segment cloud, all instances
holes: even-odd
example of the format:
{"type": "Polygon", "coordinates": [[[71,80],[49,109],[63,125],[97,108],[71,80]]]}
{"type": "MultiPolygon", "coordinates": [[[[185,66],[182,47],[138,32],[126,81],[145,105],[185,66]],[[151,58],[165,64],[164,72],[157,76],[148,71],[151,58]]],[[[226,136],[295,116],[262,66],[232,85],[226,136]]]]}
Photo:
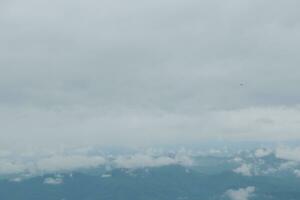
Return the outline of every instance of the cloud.
{"type": "Polygon", "coordinates": [[[48,178],[45,178],[43,182],[44,184],[55,185],[59,185],[63,183],[63,178],[61,177],[53,177],[55,178],[51,177],[46,177],[48,178]]]}
{"type": "Polygon", "coordinates": [[[8,181],[19,183],[17,182],[21,182],[23,179],[20,177],[15,177],[11,179],[8,181]]]}
{"type": "Polygon", "coordinates": [[[182,149],[175,152],[167,152],[151,149],[130,154],[121,154],[121,153],[113,155],[100,153],[98,149],[86,149],[76,149],[66,150],[62,152],[55,152],[36,154],[30,154],[26,153],[22,154],[10,154],[11,156],[0,159],[0,175],[14,175],[18,177],[27,176],[34,176],[40,174],[63,172],[70,172],[82,169],[88,169],[102,167],[108,170],[116,168],[121,168],[132,169],[152,167],[158,167],[172,165],[179,165],[189,167],[194,164],[193,153],[182,149]]]}
{"type": "Polygon", "coordinates": [[[42,173],[50,173],[57,172],[72,171],[80,169],[84,169],[95,168],[106,164],[106,160],[102,156],[80,155],[73,155],[55,154],[53,155],[46,155],[41,157],[39,156],[34,156],[29,158],[23,157],[18,158],[12,157],[4,159],[0,159],[0,175],[23,175],[25,174],[34,175],[42,173]]]}
{"type": "Polygon", "coordinates": [[[58,155],[57,157],[56,155],[51,157],[42,159],[37,161],[36,166],[38,171],[46,172],[67,171],[65,170],[70,171],[79,169],[84,168],[93,168],[98,167],[105,164],[106,162],[105,158],[104,158],[100,156],[84,156],[78,155],[62,156],[58,155]]]}
{"type": "Polygon", "coordinates": [[[194,161],[194,156],[196,156],[195,152],[184,149],[180,149],[176,151],[172,151],[170,152],[157,149],[150,148],[143,152],[133,153],[135,154],[129,155],[120,155],[115,157],[112,162],[114,167],[121,168],[134,169],[138,168],[157,167],[172,165],[179,165],[187,167],[189,167],[195,164],[194,161]]]}
{"type": "Polygon", "coordinates": [[[298,147],[287,146],[271,147],[273,148],[267,147],[269,148],[261,148],[263,147],[258,148],[253,151],[246,150],[234,153],[229,161],[235,164],[241,164],[238,167],[233,169],[233,172],[240,174],[244,176],[264,176],[266,175],[275,176],[279,175],[283,173],[292,173],[297,175],[297,169],[300,165],[298,157],[299,150],[298,147]],[[267,156],[272,154],[271,159],[267,156]],[[272,158],[273,156],[275,156],[275,158],[272,158]]]}
{"type": "Polygon", "coordinates": [[[269,155],[273,153],[273,151],[269,149],[259,148],[260,149],[256,149],[255,154],[255,155],[257,158],[261,158],[269,155]]]}
{"type": "Polygon", "coordinates": [[[240,174],[244,176],[252,176],[252,171],[251,173],[252,166],[249,164],[245,164],[245,163],[243,164],[239,167],[233,170],[233,172],[238,173],[236,174],[240,174]]]}
{"type": "Polygon", "coordinates": [[[144,154],[134,154],[136,155],[128,156],[120,156],[115,159],[114,162],[115,165],[120,168],[124,168],[133,169],[137,168],[154,167],[158,167],[170,165],[177,165],[190,166],[194,163],[193,162],[191,158],[186,156],[178,156],[172,157],[164,156],[154,157],[150,155],[144,154]]]}
{"type": "Polygon", "coordinates": [[[34,146],[38,149],[45,148],[55,149],[62,145],[79,146],[83,144],[91,144],[118,146],[145,146],[183,143],[188,144],[215,138],[228,139],[275,140],[299,138],[300,125],[297,119],[300,117],[298,84],[300,76],[298,50],[300,40],[298,34],[299,2],[295,1],[276,2],[270,1],[217,1],[206,0],[200,1],[188,0],[184,1],[156,0],[146,3],[130,0],[125,2],[120,0],[52,1],[16,0],[14,1],[1,1],[0,10],[0,102],[0,146],[4,149],[20,148],[25,149],[34,146]]]}
{"type": "Polygon", "coordinates": [[[300,170],[296,169],[295,171],[294,169],[294,174],[298,177],[300,177],[300,170]]]}
{"type": "Polygon", "coordinates": [[[231,160],[237,163],[239,163],[243,162],[243,159],[240,157],[235,157],[231,160]]]}
{"type": "Polygon", "coordinates": [[[277,168],[280,170],[288,170],[296,167],[300,164],[294,161],[288,161],[286,162],[281,163],[279,167],[277,168]]]}
{"type": "Polygon", "coordinates": [[[275,154],[277,158],[284,159],[286,160],[300,162],[300,147],[279,147],[278,149],[277,147],[275,154]]]}
{"type": "Polygon", "coordinates": [[[255,191],[255,187],[251,186],[245,188],[241,188],[236,190],[231,189],[226,191],[225,196],[226,196],[231,200],[249,200],[251,196],[253,196],[255,191]]]}
{"type": "Polygon", "coordinates": [[[109,178],[113,175],[109,174],[102,174],[101,177],[104,178],[109,178]]]}
{"type": "Polygon", "coordinates": [[[15,174],[21,173],[27,170],[27,166],[24,163],[20,162],[15,162],[7,159],[3,160],[0,159],[0,175],[4,175],[15,174]]]}
{"type": "Polygon", "coordinates": [[[226,110],[208,110],[195,114],[182,114],[153,109],[137,109],[127,109],[118,111],[113,109],[101,109],[99,106],[93,107],[78,106],[80,107],[65,108],[53,110],[30,108],[3,108],[3,112],[0,112],[0,118],[3,124],[1,138],[0,142],[2,149],[24,149],[31,145],[36,149],[57,149],[62,145],[74,147],[85,145],[118,146],[144,146],[174,144],[190,144],[218,138],[226,140],[266,140],[263,138],[269,138],[274,141],[284,139],[298,138],[298,124],[296,120],[300,114],[297,108],[279,107],[265,108],[261,107],[248,109],[226,110]],[[258,120],[262,117],[273,120],[274,124],[264,123],[258,120]],[[290,134],[281,134],[288,130],[290,134]],[[283,120],[277,116],[284,116],[283,120]],[[23,142],[16,142],[17,138],[23,142]]]}

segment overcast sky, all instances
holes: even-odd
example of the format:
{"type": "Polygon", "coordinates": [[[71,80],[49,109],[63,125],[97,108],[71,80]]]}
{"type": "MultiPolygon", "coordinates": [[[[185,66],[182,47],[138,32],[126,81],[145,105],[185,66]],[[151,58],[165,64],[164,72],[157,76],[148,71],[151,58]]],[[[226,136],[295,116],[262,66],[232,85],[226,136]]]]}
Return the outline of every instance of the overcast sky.
{"type": "Polygon", "coordinates": [[[300,66],[299,50],[300,46],[300,2],[296,0],[275,1],[267,0],[154,0],[148,1],[132,0],[1,0],[0,6],[0,144],[2,148],[39,146],[80,145],[133,146],[195,143],[209,139],[278,140],[300,138],[300,66]]]}

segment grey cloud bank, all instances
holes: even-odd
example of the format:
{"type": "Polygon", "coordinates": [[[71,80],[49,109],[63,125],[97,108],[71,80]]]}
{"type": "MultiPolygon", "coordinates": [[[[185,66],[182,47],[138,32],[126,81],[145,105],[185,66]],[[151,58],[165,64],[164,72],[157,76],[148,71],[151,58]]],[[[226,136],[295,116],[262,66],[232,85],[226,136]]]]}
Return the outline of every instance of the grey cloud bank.
{"type": "Polygon", "coordinates": [[[0,138],[1,148],[41,146],[56,147],[60,145],[122,145],[129,146],[159,144],[186,143],[218,138],[256,140],[267,139],[278,140],[299,139],[300,124],[299,94],[298,89],[300,75],[298,50],[299,46],[299,23],[300,15],[297,9],[300,3],[292,0],[283,2],[265,1],[207,1],[171,1],[167,0],[146,2],[136,1],[95,1],[91,0],[83,1],[24,1],[17,0],[0,2],[0,123],[1,127],[0,138]]]}

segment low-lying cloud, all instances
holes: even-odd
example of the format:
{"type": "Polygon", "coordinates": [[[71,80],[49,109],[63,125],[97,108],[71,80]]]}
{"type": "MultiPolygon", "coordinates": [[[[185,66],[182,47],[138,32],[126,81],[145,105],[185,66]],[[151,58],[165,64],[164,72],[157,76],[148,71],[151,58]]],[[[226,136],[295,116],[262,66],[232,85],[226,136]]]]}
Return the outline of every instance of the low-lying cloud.
{"type": "Polygon", "coordinates": [[[111,154],[94,155],[96,153],[88,154],[76,149],[71,152],[63,153],[51,153],[51,155],[46,154],[40,155],[33,155],[29,157],[23,156],[16,157],[15,155],[6,156],[5,158],[0,158],[0,176],[12,176],[16,175],[27,176],[32,176],[40,174],[44,174],[62,172],[70,172],[85,169],[92,169],[101,167],[107,169],[114,169],[118,168],[125,169],[133,169],[159,167],[173,165],[180,165],[186,167],[190,167],[194,164],[192,156],[188,152],[182,151],[174,152],[168,155],[168,153],[154,153],[151,151],[136,153],[129,155],[109,155],[111,154]]]}
{"type": "Polygon", "coordinates": [[[281,147],[276,149],[276,153],[275,154],[277,158],[285,159],[286,160],[300,162],[300,147],[288,147],[284,146],[286,147],[281,147]]]}
{"type": "Polygon", "coordinates": [[[115,166],[121,168],[126,168],[131,169],[149,167],[158,167],[172,165],[192,166],[193,162],[193,161],[189,156],[183,155],[175,155],[174,157],[166,156],[152,157],[151,155],[143,154],[134,154],[136,155],[128,156],[120,156],[115,159],[114,162],[115,166]]]}
{"type": "Polygon", "coordinates": [[[246,176],[252,176],[252,171],[251,173],[252,167],[250,164],[245,164],[244,162],[241,166],[233,170],[233,172],[234,172],[238,174],[240,174],[246,176]]]}
{"type": "Polygon", "coordinates": [[[45,178],[43,183],[45,184],[54,185],[59,185],[63,183],[63,178],[58,176],[59,177],[49,177],[45,178]]]}
{"type": "Polygon", "coordinates": [[[251,186],[249,186],[249,187],[237,189],[231,189],[227,191],[226,191],[225,195],[231,200],[248,200],[253,196],[255,191],[255,187],[251,186]]]}

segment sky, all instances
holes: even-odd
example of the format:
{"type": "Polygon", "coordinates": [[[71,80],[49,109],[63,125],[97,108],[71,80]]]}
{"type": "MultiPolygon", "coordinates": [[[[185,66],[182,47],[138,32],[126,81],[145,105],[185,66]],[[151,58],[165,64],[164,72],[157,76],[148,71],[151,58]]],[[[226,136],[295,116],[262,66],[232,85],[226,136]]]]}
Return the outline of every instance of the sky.
{"type": "Polygon", "coordinates": [[[291,140],[300,139],[300,96],[299,91],[300,75],[299,38],[300,24],[299,1],[293,0],[284,1],[258,0],[155,0],[149,1],[127,0],[27,0],[1,0],[0,5],[0,144],[2,149],[23,148],[56,148],[63,145],[76,146],[98,145],[103,146],[143,146],[199,143],[208,140],[291,140]]]}

